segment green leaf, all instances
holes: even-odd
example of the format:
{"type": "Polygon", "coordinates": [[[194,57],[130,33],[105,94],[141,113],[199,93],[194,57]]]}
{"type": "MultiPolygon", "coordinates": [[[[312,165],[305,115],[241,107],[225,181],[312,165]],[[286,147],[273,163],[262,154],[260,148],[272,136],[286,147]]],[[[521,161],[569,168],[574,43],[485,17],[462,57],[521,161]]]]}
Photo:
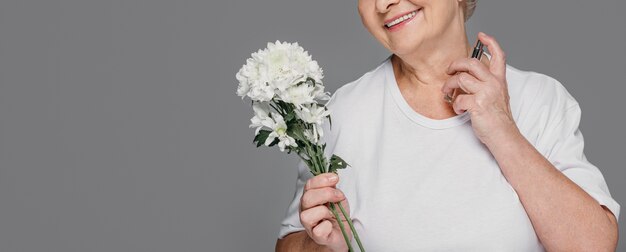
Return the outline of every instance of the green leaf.
{"type": "Polygon", "coordinates": [[[294,86],[299,86],[305,83],[307,81],[301,81],[297,82],[294,86]]]}
{"type": "Polygon", "coordinates": [[[267,146],[270,147],[271,147],[275,145],[280,142],[278,138],[276,138],[267,146]]]}
{"type": "Polygon", "coordinates": [[[289,113],[285,116],[284,120],[287,121],[285,122],[292,121],[295,117],[295,113],[293,112],[289,113]]]}
{"type": "Polygon", "coordinates": [[[332,123],[331,116],[329,115],[325,116],[328,118],[329,122],[329,129],[332,130],[332,123]]]}
{"type": "Polygon", "coordinates": [[[257,146],[255,147],[259,147],[264,144],[268,136],[271,132],[272,131],[266,130],[260,130],[258,134],[255,137],[253,141],[257,143],[257,146]]]}
{"type": "Polygon", "coordinates": [[[302,159],[310,170],[313,170],[311,169],[312,165],[313,165],[311,160],[309,159],[303,159],[305,158],[302,159]]]}
{"type": "Polygon", "coordinates": [[[330,172],[334,172],[339,169],[343,169],[349,166],[343,159],[338,156],[333,154],[333,155],[330,160],[329,171],[330,172]]]}

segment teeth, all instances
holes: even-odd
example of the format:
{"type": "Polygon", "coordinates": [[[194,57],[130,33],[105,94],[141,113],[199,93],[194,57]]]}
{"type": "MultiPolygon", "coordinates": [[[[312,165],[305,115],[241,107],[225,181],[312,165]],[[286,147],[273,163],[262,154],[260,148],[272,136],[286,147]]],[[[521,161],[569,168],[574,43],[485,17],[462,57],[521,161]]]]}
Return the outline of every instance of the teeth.
{"type": "Polygon", "coordinates": [[[385,26],[389,28],[395,25],[413,17],[416,15],[417,11],[414,11],[410,13],[400,17],[394,20],[389,23],[385,24],[385,26]]]}

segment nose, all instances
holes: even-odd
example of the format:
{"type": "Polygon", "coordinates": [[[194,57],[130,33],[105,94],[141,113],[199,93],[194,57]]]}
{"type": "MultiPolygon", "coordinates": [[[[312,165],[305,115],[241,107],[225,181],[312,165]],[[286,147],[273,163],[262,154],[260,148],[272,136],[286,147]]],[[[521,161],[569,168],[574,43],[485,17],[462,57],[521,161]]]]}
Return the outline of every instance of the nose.
{"type": "Polygon", "coordinates": [[[400,1],[401,0],[376,0],[376,7],[378,12],[380,13],[384,13],[388,12],[393,5],[397,5],[400,1]]]}

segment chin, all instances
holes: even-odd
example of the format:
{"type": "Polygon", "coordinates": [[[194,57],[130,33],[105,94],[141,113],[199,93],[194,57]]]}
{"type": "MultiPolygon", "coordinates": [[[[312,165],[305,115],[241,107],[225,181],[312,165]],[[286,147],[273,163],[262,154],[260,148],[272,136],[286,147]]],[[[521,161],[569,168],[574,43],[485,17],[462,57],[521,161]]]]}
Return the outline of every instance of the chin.
{"type": "Polygon", "coordinates": [[[422,45],[425,39],[425,34],[422,32],[410,30],[402,30],[391,34],[383,32],[378,40],[391,52],[397,55],[404,55],[409,54],[413,52],[422,45]]]}
{"type": "Polygon", "coordinates": [[[398,55],[398,56],[411,54],[411,53],[415,52],[421,43],[421,40],[412,40],[406,39],[408,40],[394,42],[390,42],[389,45],[388,50],[392,53],[398,55]]]}

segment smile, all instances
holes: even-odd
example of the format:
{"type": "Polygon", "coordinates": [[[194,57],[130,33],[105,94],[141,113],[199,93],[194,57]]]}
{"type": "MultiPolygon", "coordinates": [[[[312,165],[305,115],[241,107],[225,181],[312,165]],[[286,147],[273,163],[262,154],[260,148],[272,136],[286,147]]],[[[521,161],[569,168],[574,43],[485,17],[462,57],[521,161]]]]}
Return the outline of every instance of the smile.
{"type": "Polygon", "coordinates": [[[386,22],[384,26],[388,29],[392,29],[397,26],[401,24],[403,24],[413,19],[421,9],[421,8],[417,10],[415,10],[413,11],[404,15],[398,17],[390,21],[386,22]]]}

